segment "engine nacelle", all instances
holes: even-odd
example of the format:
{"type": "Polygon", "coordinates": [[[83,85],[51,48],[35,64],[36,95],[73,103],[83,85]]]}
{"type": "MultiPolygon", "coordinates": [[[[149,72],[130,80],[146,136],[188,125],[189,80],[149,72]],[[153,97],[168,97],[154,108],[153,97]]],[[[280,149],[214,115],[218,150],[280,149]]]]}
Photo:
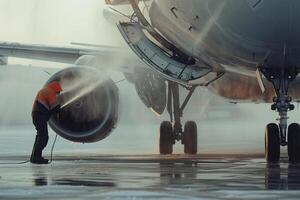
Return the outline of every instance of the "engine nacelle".
{"type": "Polygon", "coordinates": [[[53,75],[48,81],[49,82],[56,80],[61,83],[63,91],[60,96],[61,106],[61,111],[56,116],[52,116],[49,122],[50,127],[59,135],[68,140],[76,142],[88,143],[100,141],[108,136],[116,125],[118,117],[118,103],[119,105],[118,89],[115,83],[109,78],[103,76],[99,70],[87,67],[72,67],[60,71],[53,75]]]}
{"type": "Polygon", "coordinates": [[[161,115],[164,111],[166,107],[167,103],[167,91],[166,86],[165,79],[156,72],[144,69],[140,69],[136,68],[135,70],[135,74],[134,79],[129,76],[124,74],[127,80],[131,80],[134,84],[138,95],[142,101],[147,107],[152,109],[155,113],[161,115]]]}

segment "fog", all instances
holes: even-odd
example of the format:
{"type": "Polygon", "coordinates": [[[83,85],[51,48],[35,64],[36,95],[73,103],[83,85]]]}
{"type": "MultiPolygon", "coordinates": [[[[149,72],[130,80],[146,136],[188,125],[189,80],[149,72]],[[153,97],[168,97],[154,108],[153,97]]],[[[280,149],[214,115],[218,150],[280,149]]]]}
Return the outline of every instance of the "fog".
{"type": "MultiPolygon", "coordinates": [[[[2,26],[0,34],[0,41],[9,41],[27,43],[34,43],[65,46],[73,42],[118,46],[126,46],[115,26],[107,22],[102,15],[104,1],[100,0],[28,0],[24,1],[16,0],[0,0],[0,22],[2,26]]],[[[222,152],[233,153],[258,153],[263,153],[264,128],[267,123],[275,121],[276,113],[270,110],[270,105],[242,104],[231,104],[203,89],[198,89],[186,110],[184,120],[196,120],[199,128],[199,150],[208,153],[218,153],[222,152]]],[[[50,76],[45,71],[53,73],[66,64],[31,61],[20,59],[9,59],[9,63],[16,66],[0,66],[0,87],[1,91],[0,108],[1,117],[0,121],[1,127],[0,133],[3,139],[0,143],[0,149],[9,154],[15,153],[26,154],[30,152],[35,132],[34,128],[31,124],[31,107],[36,93],[50,76]],[[18,144],[18,149],[12,148],[18,144]]],[[[167,114],[157,117],[146,108],[139,99],[133,86],[125,81],[118,84],[120,95],[120,124],[108,139],[95,144],[79,145],[60,139],[58,143],[56,151],[64,152],[123,153],[157,153],[158,128],[161,121],[169,119],[167,114]]],[[[299,121],[299,111],[298,106],[291,114],[290,122],[299,121]]],[[[174,152],[178,153],[182,152],[182,147],[178,144],[174,152]]],[[[53,139],[54,133],[50,132],[50,138],[53,139]]],[[[122,77],[119,73],[114,75],[122,77]]]]}
{"type": "Polygon", "coordinates": [[[0,6],[1,10],[0,15],[0,21],[2,25],[1,32],[1,40],[35,43],[41,43],[65,45],[71,42],[77,42],[108,45],[120,45],[121,40],[116,29],[103,18],[102,13],[102,9],[104,5],[104,1],[98,0],[42,0],[28,0],[24,1],[14,0],[0,0],[0,6]]]}

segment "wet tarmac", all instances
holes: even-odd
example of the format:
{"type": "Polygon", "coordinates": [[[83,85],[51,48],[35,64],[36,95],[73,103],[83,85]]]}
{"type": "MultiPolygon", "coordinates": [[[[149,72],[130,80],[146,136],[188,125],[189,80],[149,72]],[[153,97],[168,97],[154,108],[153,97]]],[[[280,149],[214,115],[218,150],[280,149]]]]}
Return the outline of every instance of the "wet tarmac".
{"type": "MultiPolygon", "coordinates": [[[[29,164],[18,165],[12,164],[0,165],[0,199],[7,199],[121,199],[300,199],[300,166],[289,164],[285,158],[281,159],[281,164],[267,164],[260,155],[242,156],[204,156],[186,156],[180,155],[166,156],[150,155],[128,156],[83,156],[57,156],[52,164],[42,166],[29,164]]],[[[26,157],[1,157],[0,161],[12,163],[22,161],[26,157]]]]}

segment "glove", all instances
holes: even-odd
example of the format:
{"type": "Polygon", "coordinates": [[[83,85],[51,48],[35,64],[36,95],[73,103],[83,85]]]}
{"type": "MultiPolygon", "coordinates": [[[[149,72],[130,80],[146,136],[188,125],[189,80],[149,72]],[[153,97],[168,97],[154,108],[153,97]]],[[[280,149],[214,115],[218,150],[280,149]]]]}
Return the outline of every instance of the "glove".
{"type": "Polygon", "coordinates": [[[59,105],[55,107],[51,110],[52,115],[55,115],[59,114],[61,107],[60,109],[60,105],[59,105]]]}

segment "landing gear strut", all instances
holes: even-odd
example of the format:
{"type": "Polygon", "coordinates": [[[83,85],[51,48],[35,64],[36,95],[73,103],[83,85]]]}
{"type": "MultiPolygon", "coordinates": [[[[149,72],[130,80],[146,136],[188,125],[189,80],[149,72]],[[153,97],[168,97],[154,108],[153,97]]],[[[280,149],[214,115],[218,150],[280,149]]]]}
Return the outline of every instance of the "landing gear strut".
{"type": "Polygon", "coordinates": [[[160,154],[172,154],[173,150],[173,146],[177,141],[181,141],[184,146],[184,152],[187,154],[197,154],[197,124],[193,121],[189,121],[185,123],[184,130],[181,121],[183,115],[183,111],[185,108],[196,88],[197,87],[188,88],[189,92],[181,106],[180,104],[179,87],[179,84],[169,81],[168,83],[168,99],[167,110],[170,116],[170,121],[165,121],[161,123],[160,129],[160,133],[159,148],[160,154]]]}
{"type": "Polygon", "coordinates": [[[300,131],[300,124],[291,124],[288,129],[288,122],[287,124],[288,117],[287,115],[288,111],[294,110],[294,105],[290,102],[292,102],[292,98],[288,95],[288,91],[290,83],[295,79],[298,73],[294,68],[289,68],[285,67],[281,68],[272,68],[262,68],[262,71],[265,76],[273,85],[277,96],[273,98],[273,102],[271,109],[278,112],[279,116],[277,120],[279,121],[278,125],[273,123],[267,125],[265,135],[265,157],[268,162],[278,162],[280,158],[280,146],[284,146],[288,145],[289,154],[289,158],[291,162],[300,162],[300,131]],[[287,132],[288,134],[288,142],[287,139],[287,132]]]}

